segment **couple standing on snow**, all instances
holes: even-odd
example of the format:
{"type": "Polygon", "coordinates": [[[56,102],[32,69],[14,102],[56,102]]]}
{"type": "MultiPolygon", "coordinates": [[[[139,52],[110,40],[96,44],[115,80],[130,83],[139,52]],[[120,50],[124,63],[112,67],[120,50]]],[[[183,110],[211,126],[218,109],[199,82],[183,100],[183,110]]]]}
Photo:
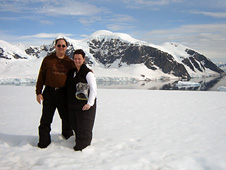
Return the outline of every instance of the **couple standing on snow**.
{"type": "Polygon", "coordinates": [[[74,130],[76,144],[74,147],[74,151],[80,151],[91,144],[92,136],[92,132],[96,111],[96,105],[97,87],[94,75],[90,69],[84,64],[85,60],[85,55],[84,51],[80,49],[75,51],[73,55],[73,61],[65,54],[67,49],[68,43],[65,38],[60,38],[55,40],[55,52],[43,59],[39,72],[38,79],[36,85],[37,102],[43,105],[42,114],[39,127],[39,139],[38,148],[46,148],[51,142],[51,138],[50,133],[51,129],[51,125],[56,108],[57,108],[59,114],[62,121],[62,135],[66,140],[72,136],[74,130]],[[42,90],[44,85],[46,87],[42,90]]]}

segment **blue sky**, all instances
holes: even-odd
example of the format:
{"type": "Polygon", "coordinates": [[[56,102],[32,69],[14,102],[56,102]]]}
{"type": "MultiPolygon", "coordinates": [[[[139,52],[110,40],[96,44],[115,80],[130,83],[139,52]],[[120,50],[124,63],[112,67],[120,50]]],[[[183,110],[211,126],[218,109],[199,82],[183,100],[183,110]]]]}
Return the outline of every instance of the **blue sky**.
{"type": "Polygon", "coordinates": [[[34,45],[39,45],[51,43],[58,35],[63,35],[73,39],[82,39],[98,30],[106,30],[128,34],[134,38],[158,45],[160,45],[165,42],[177,42],[196,50],[209,58],[215,62],[226,62],[226,0],[133,0],[67,0],[31,0],[1,0],[0,5],[0,39],[14,44],[19,43],[34,45]]]}

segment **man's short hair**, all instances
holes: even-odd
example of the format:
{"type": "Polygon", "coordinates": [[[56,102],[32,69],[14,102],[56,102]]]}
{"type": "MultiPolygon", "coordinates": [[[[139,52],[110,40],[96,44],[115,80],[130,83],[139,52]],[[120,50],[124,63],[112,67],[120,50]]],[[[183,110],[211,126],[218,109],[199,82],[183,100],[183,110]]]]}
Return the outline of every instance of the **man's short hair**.
{"type": "Polygon", "coordinates": [[[66,44],[67,48],[69,45],[69,44],[65,38],[59,38],[55,40],[55,46],[59,40],[64,40],[66,44]]]}

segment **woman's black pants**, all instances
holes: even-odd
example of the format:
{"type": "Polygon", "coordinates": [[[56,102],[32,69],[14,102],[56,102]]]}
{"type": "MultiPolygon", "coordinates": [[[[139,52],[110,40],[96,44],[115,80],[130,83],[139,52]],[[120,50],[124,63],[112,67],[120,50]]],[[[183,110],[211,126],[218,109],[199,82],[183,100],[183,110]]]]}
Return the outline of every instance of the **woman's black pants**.
{"type": "Polygon", "coordinates": [[[81,107],[76,107],[76,105],[69,105],[68,107],[70,124],[75,133],[76,140],[75,138],[75,140],[76,144],[74,148],[76,150],[81,150],[90,145],[91,144],[92,136],[93,136],[92,132],[94,124],[95,117],[96,111],[96,100],[94,104],[89,110],[83,111],[82,112],[81,107]]]}

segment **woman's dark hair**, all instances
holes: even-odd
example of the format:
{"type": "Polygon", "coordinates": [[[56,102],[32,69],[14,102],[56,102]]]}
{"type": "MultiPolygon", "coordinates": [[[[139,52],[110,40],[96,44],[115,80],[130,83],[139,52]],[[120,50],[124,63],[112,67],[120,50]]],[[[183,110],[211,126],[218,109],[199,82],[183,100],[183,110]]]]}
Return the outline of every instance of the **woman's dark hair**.
{"type": "Polygon", "coordinates": [[[76,54],[81,54],[84,59],[85,57],[85,53],[82,49],[78,49],[74,51],[73,56],[76,54]]]}
{"type": "Polygon", "coordinates": [[[64,40],[66,44],[67,48],[68,47],[68,43],[65,38],[59,38],[55,40],[55,46],[59,40],[64,40]]]}

